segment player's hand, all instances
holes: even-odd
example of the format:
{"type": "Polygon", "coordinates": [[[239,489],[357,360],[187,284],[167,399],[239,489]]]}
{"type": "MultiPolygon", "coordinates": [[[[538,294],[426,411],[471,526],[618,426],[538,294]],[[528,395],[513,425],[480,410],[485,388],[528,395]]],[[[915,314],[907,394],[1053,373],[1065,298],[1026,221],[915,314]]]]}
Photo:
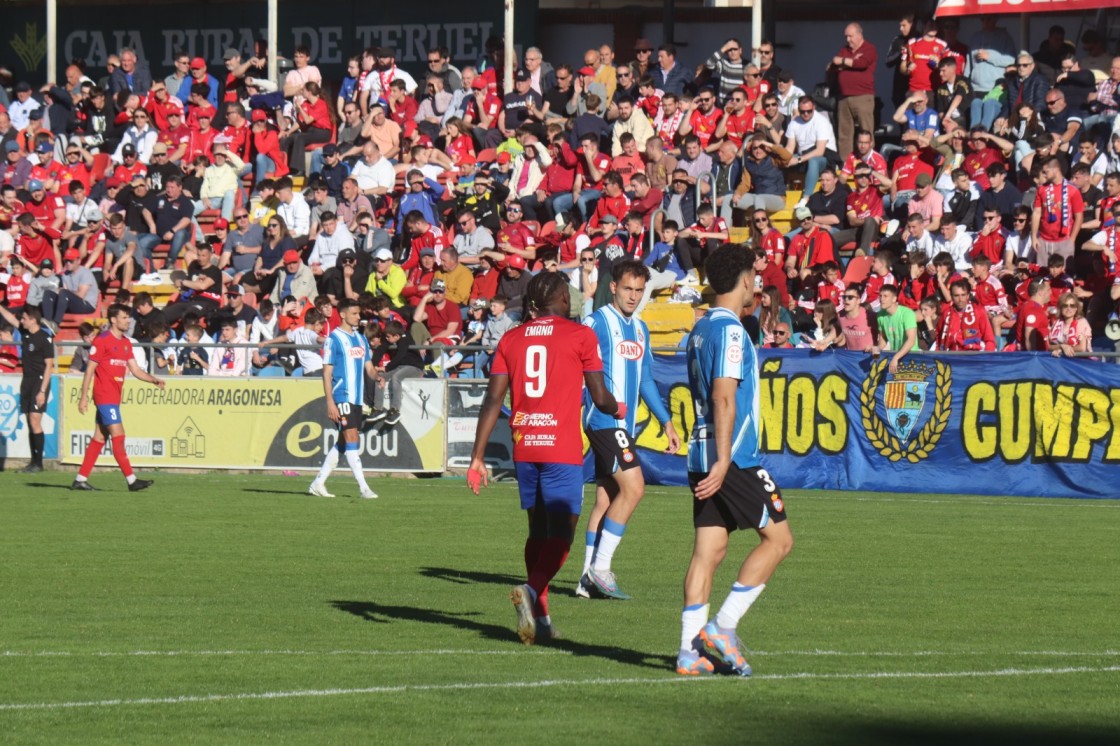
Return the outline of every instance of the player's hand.
{"type": "Polygon", "coordinates": [[[485,464],[479,461],[473,459],[467,473],[467,480],[468,486],[475,495],[480,494],[481,487],[488,486],[488,476],[485,464]]]}
{"type": "Polygon", "coordinates": [[[681,445],[681,441],[671,421],[665,424],[665,433],[668,443],[667,447],[665,452],[669,454],[675,454],[679,452],[681,445]]]}
{"type": "Polygon", "coordinates": [[[730,462],[717,461],[711,468],[707,476],[695,485],[693,491],[696,499],[703,500],[707,499],[718,493],[721,488],[725,477],[729,469],[730,462]]]}
{"type": "Polygon", "coordinates": [[[165,389],[166,383],[165,379],[160,378],[156,378],[154,382],[153,382],[156,387],[161,390],[161,391],[165,389]]]}
{"type": "Polygon", "coordinates": [[[46,394],[41,391],[36,394],[35,398],[35,402],[37,407],[41,407],[45,404],[46,398],[46,394]]]}
{"type": "Polygon", "coordinates": [[[80,414],[85,415],[87,411],[88,405],[88,401],[84,396],[79,399],[78,406],[78,410],[80,414]]]}
{"type": "Polygon", "coordinates": [[[340,415],[336,404],[332,401],[328,400],[327,407],[327,415],[330,420],[336,424],[340,422],[340,415]]]}
{"type": "Polygon", "coordinates": [[[615,415],[615,419],[625,419],[627,412],[627,407],[625,402],[619,401],[617,402],[618,408],[615,415]]]}

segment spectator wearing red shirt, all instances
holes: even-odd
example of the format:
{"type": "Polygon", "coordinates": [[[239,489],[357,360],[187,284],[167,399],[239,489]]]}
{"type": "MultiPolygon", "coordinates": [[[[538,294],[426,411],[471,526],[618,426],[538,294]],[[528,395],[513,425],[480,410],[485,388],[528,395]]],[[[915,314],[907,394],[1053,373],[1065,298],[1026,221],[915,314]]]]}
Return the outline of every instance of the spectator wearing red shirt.
{"type": "Polygon", "coordinates": [[[222,131],[222,135],[228,139],[227,148],[245,163],[240,175],[244,176],[251,171],[251,147],[252,131],[246,116],[245,108],[238,102],[226,103],[225,113],[227,125],[222,131]]]}
{"type": "Polygon", "coordinates": [[[734,144],[737,150],[741,148],[747,135],[753,132],[756,113],[755,109],[749,106],[746,93],[737,88],[729,97],[725,110],[716,128],[714,135],[715,139],[728,141],[734,144]]]}
{"type": "Polygon", "coordinates": [[[413,314],[412,336],[417,345],[428,344],[456,344],[461,336],[462,318],[460,307],[446,298],[446,283],[441,279],[433,279],[429,291],[422,296],[413,314]]]}
{"type": "Polygon", "coordinates": [[[170,95],[164,81],[157,79],[149,93],[145,98],[143,107],[151,115],[154,126],[159,130],[166,130],[169,125],[169,113],[173,111],[182,111],[182,102],[170,95]]]}
{"type": "Polygon", "coordinates": [[[52,194],[48,194],[42,182],[34,178],[27,183],[31,199],[24,204],[24,210],[35,218],[41,225],[54,231],[60,231],[65,223],[66,215],[65,203],[61,197],[52,194]]]}
{"type": "Polygon", "coordinates": [[[875,127],[874,104],[875,86],[874,75],[877,62],[877,49],[864,38],[862,27],[857,22],[846,25],[844,33],[846,43],[832,60],[828,68],[836,73],[840,99],[837,110],[838,126],[838,138],[837,143],[839,156],[846,158],[853,150],[853,138],[857,131],[873,131],[875,127]]]}
{"type": "Polygon", "coordinates": [[[578,209],[582,219],[587,220],[601,194],[603,178],[610,170],[611,162],[610,158],[599,150],[599,135],[589,131],[582,136],[580,142],[581,146],[577,153],[577,170],[570,194],[557,196],[553,201],[552,207],[554,214],[568,211],[574,206],[578,209]]]}
{"type": "Polygon", "coordinates": [[[861,163],[855,170],[856,189],[849,194],[846,200],[846,216],[850,228],[833,231],[833,242],[842,247],[850,241],[856,241],[861,256],[871,253],[872,244],[878,241],[880,233],[880,227],[884,219],[884,209],[879,189],[871,184],[872,174],[871,168],[861,163]]]}
{"type": "Polygon", "coordinates": [[[644,175],[645,164],[638,150],[637,142],[633,134],[627,132],[620,135],[620,143],[622,147],[622,153],[612,159],[611,169],[621,176],[624,189],[630,190],[632,177],[639,174],[644,175]]]}
{"type": "Polygon", "coordinates": [[[973,127],[970,133],[969,143],[971,150],[965,157],[961,166],[969,175],[970,179],[982,190],[988,190],[991,185],[987,172],[988,167],[996,163],[1004,164],[1006,158],[1011,156],[1013,148],[1012,144],[1006,140],[988,132],[980,127],[973,127]],[[989,142],[997,147],[990,147],[989,142]]]}
{"type": "Polygon", "coordinates": [[[516,203],[511,203],[506,208],[506,223],[495,235],[495,247],[505,255],[517,255],[525,259],[530,266],[535,261],[537,249],[537,231],[534,225],[523,221],[523,211],[520,205],[516,203]]]}
{"type": "Polygon", "coordinates": [[[729,239],[729,229],[724,219],[715,215],[713,207],[710,203],[704,203],[697,210],[695,223],[679,232],[678,246],[687,249],[679,252],[680,263],[685,272],[691,274],[698,268],[703,266],[711,252],[729,239]]]}
{"type": "Polygon", "coordinates": [[[922,302],[930,290],[930,277],[926,268],[929,261],[928,255],[922,250],[908,252],[907,263],[909,273],[898,283],[899,293],[899,303],[917,312],[922,302]]]}
{"type": "Polygon", "coordinates": [[[847,157],[841,171],[842,176],[853,177],[855,172],[856,166],[863,162],[872,170],[872,184],[877,187],[881,185],[890,183],[888,164],[884,156],[874,149],[874,137],[872,132],[864,130],[857,130],[855,134],[855,148],[847,157]]]}
{"type": "Polygon", "coordinates": [[[716,104],[716,93],[710,88],[704,88],[695,97],[689,107],[689,113],[682,121],[678,131],[681,138],[693,133],[699,140],[702,149],[707,150],[713,143],[718,125],[723,115],[723,111],[716,104]]]}
{"type": "Polygon", "coordinates": [[[305,168],[304,160],[307,146],[314,144],[325,144],[331,140],[333,124],[330,107],[323,97],[319,84],[309,80],[302,88],[302,96],[295,97],[298,130],[280,139],[281,149],[288,154],[288,161],[293,170],[302,172],[305,168]]]}
{"type": "MultiPolygon", "coordinates": [[[[897,285],[896,279],[890,269],[894,256],[889,252],[883,250],[875,253],[872,263],[872,269],[865,282],[861,302],[869,304],[876,313],[881,309],[879,298],[881,288],[886,285],[897,285]]],[[[898,302],[902,303],[902,293],[900,289],[898,302]]]]}
{"type": "Polygon", "coordinates": [[[973,246],[968,255],[973,264],[981,256],[987,257],[993,266],[1002,269],[1006,240],[1003,235],[1001,222],[1002,217],[998,211],[993,208],[986,208],[983,213],[983,226],[973,239],[973,246]]]}
{"type": "Polygon", "coordinates": [[[31,264],[37,266],[45,259],[51,259],[56,267],[62,267],[62,258],[58,243],[61,237],[61,233],[53,228],[46,226],[30,212],[25,212],[16,219],[18,231],[16,242],[16,251],[17,255],[31,264]]]}
{"type": "Polygon", "coordinates": [[[909,90],[914,91],[932,91],[941,83],[936,72],[938,64],[949,52],[948,44],[937,36],[938,32],[936,22],[931,18],[924,23],[924,36],[909,40],[901,68],[909,77],[909,90]]]}
{"type": "Polygon", "coordinates": [[[802,231],[792,238],[786,260],[786,273],[789,278],[805,281],[814,271],[814,267],[827,262],[835,262],[834,245],[830,233],[814,222],[812,213],[808,207],[797,207],[794,212],[795,219],[802,231]]]}
{"type": "Polygon", "coordinates": [[[1050,277],[1044,276],[1031,279],[1027,286],[1028,299],[1019,305],[1016,323],[1016,341],[1017,349],[1025,351],[1047,351],[1049,347],[1049,316],[1046,306],[1051,300],[1050,277]]]}
{"type": "Polygon", "coordinates": [[[432,248],[424,248],[419,251],[419,262],[408,271],[407,281],[401,296],[412,306],[417,306],[424,295],[428,293],[432,282],[435,278],[436,266],[436,251],[432,248]]]}
{"type": "Polygon", "coordinates": [[[922,148],[919,142],[919,134],[911,129],[902,134],[904,153],[896,158],[892,167],[890,190],[891,208],[896,212],[906,213],[906,205],[917,192],[917,180],[920,174],[926,174],[931,181],[934,174],[933,162],[937,154],[928,148],[922,148]]]}
{"type": "Polygon", "coordinates": [[[177,164],[181,162],[190,139],[191,130],[183,121],[182,111],[168,111],[168,127],[160,131],[157,137],[157,142],[163,143],[168,148],[169,161],[177,164]]]}
{"type": "Polygon", "coordinates": [[[437,260],[440,253],[447,246],[446,237],[442,229],[429,223],[422,213],[418,211],[411,211],[405,217],[404,222],[411,240],[409,254],[401,261],[400,265],[406,272],[419,264],[420,255],[423,249],[432,249],[437,260]]]}
{"type": "Polygon", "coordinates": [[[755,247],[755,259],[754,266],[756,274],[756,288],[760,283],[762,288],[772,285],[777,288],[779,294],[782,307],[788,307],[790,302],[787,279],[780,262],[773,261],[768,253],[764,250],[755,247]]]}
{"type": "Polygon", "coordinates": [[[757,208],[752,212],[750,230],[750,245],[754,248],[764,251],[770,262],[780,271],[785,265],[786,248],[787,246],[785,237],[771,224],[768,213],[763,208],[757,208]]]}
{"type": "Polygon", "coordinates": [[[639,213],[643,218],[643,225],[648,228],[653,212],[661,206],[664,196],[661,190],[652,187],[648,178],[644,173],[633,175],[630,185],[633,196],[630,206],[630,211],[639,213]]]}
{"type": "Polygon", "coordinates": [[[588,222],[588,235],[613,233],[614,228],[603,226],[603,218],[607,215],[613,215],[621,225],[631,208],[631,201],[624,191],[622,178],[616,171],[610,171],[604,177],[602,183],[602,195],[596,205],[595,211],[588,222]]]}
{"type": "Polygon", "coordinates": [[[192,116],[197,115],[198,127],[190,129],[187,145],[181,162],[187,164],[192,163],[200,156],[204,156],[212,163],[212,151],[214,141],[219,132],[211,127],[214,111],[211,109],[196,111],[192,110],[192,116]]]}
{"type": "Polygon", "coordinates": [[[993,330],[987,314],[981,305],[973,302],[969,280],[960,279],[950,284],[951,302],[943,307],[938,334],[938,349],[948,351],[995,351],[996,347],[993,330]]]}
{"type": "Polygon", "coordinates": [[[1032,242],[1036,251],[1038,264],[1045,265],[1051,255],[1056,254],[1068,259],[1073,256],[1075,238],[1080,230],[1083,217],[1084,205],[1081,193],[1074,185],[1065,180],[1058,157],[1050,156],[1042,162],[1042,174],[1043,182],[1039,187],[1035,198],[1031,226],[1032,242]]]}

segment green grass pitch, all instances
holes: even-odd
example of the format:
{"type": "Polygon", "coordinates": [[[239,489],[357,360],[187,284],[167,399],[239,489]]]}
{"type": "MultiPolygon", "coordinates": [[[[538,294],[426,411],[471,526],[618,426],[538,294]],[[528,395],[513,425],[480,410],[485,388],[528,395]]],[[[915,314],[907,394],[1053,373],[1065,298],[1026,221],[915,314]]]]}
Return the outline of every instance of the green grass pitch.
{"type": "MultiPolygon", "coordinates": [[[[352,480],[338,475],[329,484],[337,499],[303,495],[310,477],[157,474],[152,490],[130,495],[116,472],[94,474],[97,493],[69,493],[70,473],[0,474],[0,737],[4,743],[653,743],[1017,743],[1120,743],[1119,502],[786,491],[796,548],[740,627],[756,676],[683,681],[670,670],[679,639],[680,587],[691,545],[690,499],[686,490],[651,487],[614,559],[620,583],[632,602],[586,601],[571,596],[582,557],[581,540],[553,589],[552,617],[566,639],[552,646],[524,647],[516,639],[509,588],[521,579],[525,524],[512,483],[495,484],[475,498],[461,480],[373,480],[381,499],[361,501],[352,480]]],[[[754,537],[736,534],[712,599],[720,603],[754,537]]]]}

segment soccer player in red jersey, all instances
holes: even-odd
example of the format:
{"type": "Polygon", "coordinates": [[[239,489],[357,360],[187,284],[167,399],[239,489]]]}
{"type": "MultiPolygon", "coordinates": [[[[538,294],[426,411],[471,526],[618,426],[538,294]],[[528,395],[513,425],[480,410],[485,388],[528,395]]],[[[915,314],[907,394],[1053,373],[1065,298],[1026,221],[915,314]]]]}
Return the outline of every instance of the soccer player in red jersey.
{"type": "Polygon", "coordinates": [[[84,455],[82,464],[70,490],[95,491],[88,479],[107,438],[111,438],[113,455],[126,479],[129,491],[135,492],[149,488],[153,482],[136,478],[126,453],[125,434],[120,412],[121,397],[126,371],[130,371],[136,378],[164,389],[165,382],[141,369],[134,358],[132,344],[126,335],[131,319],[130,309],[126,306],[114,303],[108,308],[108,330],[96,338],[91,349],[89,362],[81,385],[78,412],[84,416],[88,408],[88,390],[93,380],[93,399],[96,409],[96,429],[84,455]]]}
{"type": "Polygon", "coordinates": [[[583,494],[581,399],[585,382],[596,409],[618,418],[625,417],[625,405],[618,403],[605,385],[598,342],[594,330],[570,320],[570,295],[564,274],[543,272],[534,277],[526,291],[525,318],[532,319],[504,334],[495,351],[488,390],[481,409],[467,482],[475,494],[488,482],[484,454],[507,392],[511,396],[510,425],[522,508],[527,511],[530,531],[523,550],[529,582],[513,588],[510,598],[517,610],[519,639],[531,646],[539,635],[544,639],[556,638],[547,607],[547,586],[562,567],[568,555],[581,510],[583,494]]]}

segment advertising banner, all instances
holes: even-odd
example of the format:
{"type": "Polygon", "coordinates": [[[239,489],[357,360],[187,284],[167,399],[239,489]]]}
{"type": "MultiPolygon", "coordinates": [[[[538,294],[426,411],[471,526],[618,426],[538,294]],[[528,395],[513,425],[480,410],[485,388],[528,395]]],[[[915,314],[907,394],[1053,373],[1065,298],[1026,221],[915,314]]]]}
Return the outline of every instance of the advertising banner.
{"type": "MultiPolygon", "coordinates": [[[[427,50],[447,46],[454,65],[476,64],[485,57],[485,42],[490,36],[503,34],[503,4],[496,0],[480,3],[461,3],[448,0],[429,0],[423,4],[357,3],[325,0],[314,3],[280,2],[278,14],[278,52],[290,59],[296,46],[307,45],[312,61],[330,82],[343,76],[348,58],[368,47],[389,46],[397,51],[397,62],[416,76],[427,72],[427,50]]],[[[252,55],[255,39],[266,39],[267,3],[260,2],[168,3],[87,3],[60,1],[58,15],[59,72],[73,59],[84,59],[94,80],[103,75],[108,56],[131,46],[159,80],[172,72],[175,50],[206,60],[210,74],[224,80],[223,50],[237,48],[245,61],[252,55]]],[[[5,3],[4,60],[19,79],[42,80],[46,69],[46,16],[43,4],[16,5],[5,3]]],[[[522,46],[533,43],[537,2],[517,2],[515,37],[522,46]]]]}
{"type": "MultiPolygon", "coordinates": [[[[326,451],[337,442],[338,428],[327,419],[322,382],[318,379],[228,379],[193,377],[171,377],[164,390],[130,379],[125,382],[121,410],[130,460],[138,467],[217,469],[319,469],[326,451]]],[[[404,382],[400,423],[391,427],[380,424],[364,427],[360,439],[360,453],[366,470],[389,472],[440,472],[444,463],[445,383],[418,379],[404,382]]],[[[77,412],[80,378],[66,377],[62,379],[63,420],[61,430],[61,458],[64,463],[79,464],[95,428],[92,404],[84,416],[77,412]]],[[[108,443],[97,464],[114,465],[108,443]]]]}
{"type": "MultiPolygon", "coordinates": [[[[0,465],[10,458],[23,459],[30,459],[30,448],[26,418],[22,413],[20,397],[21,375],[0,375],[0,465]]],[[[44,444],[44,459],[58,459],[59,387],[59,377],[55,375],[52,379],[47,407],[43,415],[42,422],[45,437],[44,444]]]]}
{"type": "MultiPolygon", "coordinates": [[[[764,465],[783,487],[795,488],[1061,497],[1120,498],[1120,366],[1089,360],[1055,358],[1046,354],[910,355],[893,375],[884,359],[846,351],[762,350],[761,357],[761,446],[764,465]]],[[[638,414],[636,440],[650,483],[686,485],[685,454],[665,455],[665,437],[643,403],[638,414]]],[[[681,438],[687,440],[695,420],[683,356],[655,356],[654,374],[681,438]]]]}

